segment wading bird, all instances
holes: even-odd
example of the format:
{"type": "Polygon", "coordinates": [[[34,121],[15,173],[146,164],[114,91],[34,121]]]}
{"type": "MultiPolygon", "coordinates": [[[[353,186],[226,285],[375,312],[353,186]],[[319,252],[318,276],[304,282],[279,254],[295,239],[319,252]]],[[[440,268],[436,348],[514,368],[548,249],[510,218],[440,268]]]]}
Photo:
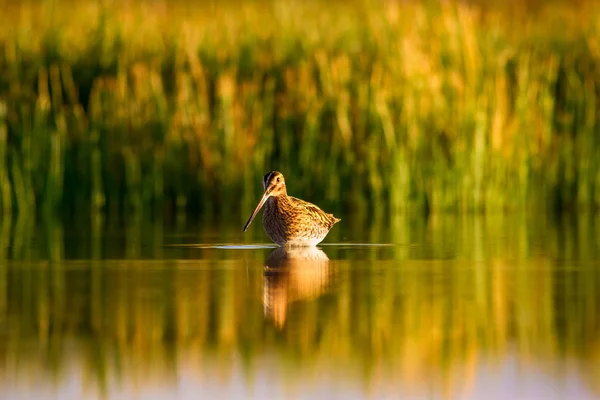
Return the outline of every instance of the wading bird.
{"type": "Polygon", "coordinates": [[[322,241],[334,224],[341,220],[331,214],[327,214],[314,204],[287,195],[285,180],[283,175],[277,171],[271,171],[263,177],[264,194],[244,227],[245,232],[264,204],[265,207],[263,214],[263,226],[270,239],[277,244],[283,246],[314,246],[322,241]]]}

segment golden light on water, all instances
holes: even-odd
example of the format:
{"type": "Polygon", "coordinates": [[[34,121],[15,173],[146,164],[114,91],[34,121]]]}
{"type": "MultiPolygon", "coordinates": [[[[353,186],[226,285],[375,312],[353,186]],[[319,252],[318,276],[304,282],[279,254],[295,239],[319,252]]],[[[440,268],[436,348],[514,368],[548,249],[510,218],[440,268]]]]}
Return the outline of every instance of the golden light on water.
{"type": "MultiPolygon", "coordinates": [[[[44,254],[42,247],[29,254],[30,261],[6,261],[0,269],[0,325],[3,392],[36,395],[49,391],[67,398],[86,394],[93,397],[146,396],[177,393],[183,399],[222,391],[230,397],[297,396],[336,394],[360,398],[405,395],[410,399],[430,394],[435,398],[475,398],[494,390],[497,398],[542,394],[557,399],[559,393],[591,399],[598,395],[594,372],[598,362],[598,303],[597,236],[588,235],[598,229],[594,218],[556,224],[510,218],[438,217],[425,222],[409,221],[401,230],[408,240],[391,235],[385,224],[355,231],[355,238],[379,237],[382,246],[336,242],[335,232],[320,250],[292,253],[266,248],[163,246],[159,258],[150,254],[163,243],[193,243],[211,232],[178,234],[170,229],[159,236],[147,229],[137,237],[125,236],[125,246],[105,235],[88,240],[106,240],[102,259],[88,261],[62,258],[49,262],[35,260],[44,254]],[[136,252],[126,246],[140,246],[136,252]]],[[[70,230],[54,229],[48,232],[63,232],[63,239],[49,239],[52,246],[83,246],[88,239],[71,240],[70,230]]],[[[26,244],[34,236],[23,231],[26,244]]],[[[143,229],[132,225],[130,232],[143,229]]]]}

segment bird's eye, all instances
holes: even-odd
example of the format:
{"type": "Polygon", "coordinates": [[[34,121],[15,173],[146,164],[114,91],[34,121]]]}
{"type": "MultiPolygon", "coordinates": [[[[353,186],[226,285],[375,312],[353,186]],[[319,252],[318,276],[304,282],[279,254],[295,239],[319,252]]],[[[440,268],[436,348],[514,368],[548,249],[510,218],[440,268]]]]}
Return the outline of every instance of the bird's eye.
{"type": "Polygon", "coordinates": [[[277,182],[280,182],[280,177],[277,177],[277,182]]]}

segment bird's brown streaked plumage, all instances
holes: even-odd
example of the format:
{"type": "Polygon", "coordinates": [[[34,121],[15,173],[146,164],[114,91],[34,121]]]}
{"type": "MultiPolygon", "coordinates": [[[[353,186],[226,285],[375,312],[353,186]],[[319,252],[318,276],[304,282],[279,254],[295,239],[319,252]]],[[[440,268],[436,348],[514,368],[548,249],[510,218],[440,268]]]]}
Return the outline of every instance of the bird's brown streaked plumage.
{"type": "Polygon", "coordinates": [[[323,240],[333,225],[341,220],[330,214],[326,213],[315,205],[288,195],[283,175],[277,171],[271,171],[263,177],[264,194],[244,228],[246,230],[260,210],[264,204],[263,221],[264,229],[271,240],[277,244],[287,246],[314,246],[323,240]]]}

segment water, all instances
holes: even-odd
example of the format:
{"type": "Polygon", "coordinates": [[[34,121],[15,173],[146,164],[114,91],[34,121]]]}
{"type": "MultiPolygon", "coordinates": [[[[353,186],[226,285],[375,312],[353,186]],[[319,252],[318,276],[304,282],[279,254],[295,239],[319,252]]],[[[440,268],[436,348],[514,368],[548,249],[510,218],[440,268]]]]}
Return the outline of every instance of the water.
{"type": "Polygon", "coordinates": [[[152,223],[146,218],[133,218],[124,225],[111,224],[97,218],[69,223],[49,221],[35,225],[26,221],[4,219],[0,224],[0,357],[0,398],[21,399],[128,399],[195,398],[322,399],[594,399],[600,397],[600,218],[591,216],[553,218],[531,217],[405,216],[372,220],[344,217],[319,249],[285,252],[271,246],[258,223],[242,235],[243,217],[230,223],[180,221],[174,224],[152,223]]]}

